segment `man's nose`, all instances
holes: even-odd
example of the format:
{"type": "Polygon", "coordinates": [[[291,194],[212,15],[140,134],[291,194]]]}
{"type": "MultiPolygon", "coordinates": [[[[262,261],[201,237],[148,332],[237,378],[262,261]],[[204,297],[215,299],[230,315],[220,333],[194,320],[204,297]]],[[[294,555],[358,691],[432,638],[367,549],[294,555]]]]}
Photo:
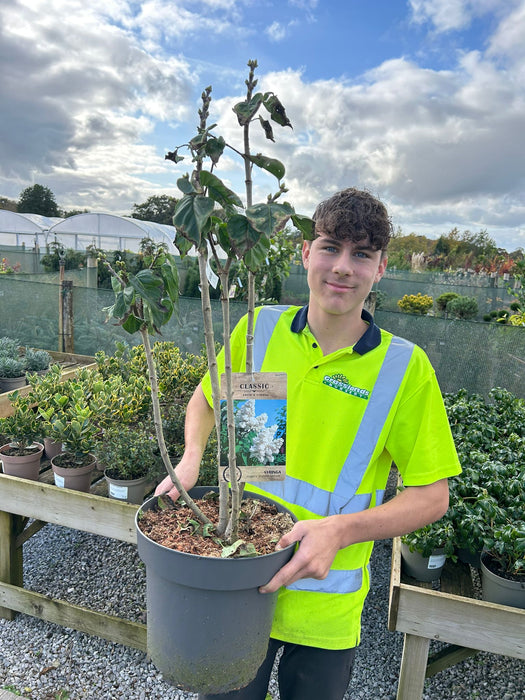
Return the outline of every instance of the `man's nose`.
{"type": "Polygon", "coordinates": [[[347,275],[352,274],[353,270],[351,255],[345,252],[341,252],[337,257],[334,262],[333,269],[335,273],[342,275],[347,275]]]}

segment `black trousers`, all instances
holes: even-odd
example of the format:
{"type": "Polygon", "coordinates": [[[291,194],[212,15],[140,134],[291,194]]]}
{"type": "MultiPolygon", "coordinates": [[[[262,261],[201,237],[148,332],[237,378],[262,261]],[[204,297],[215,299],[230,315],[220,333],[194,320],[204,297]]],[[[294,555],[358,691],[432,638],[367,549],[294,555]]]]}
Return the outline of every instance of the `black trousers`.
{"type": "Polygon", "coordinates": [[[345,650],[328,650],[288,643],[270,639],[268,653],[255,678],[248,686],[239,690],[219,695],[198,695],[199,700],[265,700],[268,690],[268,686],[276,654],[282,646],[284,651],[279,661],[278,678],[280,700],[338,700],[342,700],[350,682],[356,648],[345,650]]]}

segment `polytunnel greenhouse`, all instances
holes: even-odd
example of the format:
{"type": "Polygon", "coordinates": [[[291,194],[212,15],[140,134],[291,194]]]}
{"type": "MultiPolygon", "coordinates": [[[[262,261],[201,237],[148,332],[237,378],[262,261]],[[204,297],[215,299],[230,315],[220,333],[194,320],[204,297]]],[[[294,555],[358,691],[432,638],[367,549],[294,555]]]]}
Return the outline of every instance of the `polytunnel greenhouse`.
{"type": "Polygon", "coordinates": [[[22,214],[0,209],[0,246],[34,246],[36,242],[41,247],[57,242],[68,248],[75,250],[84,250],[91,244],[103,250],[126,250],[137,253],[142,239],[148,237],[157,243],[165,242],[171,252],[176,252],[173,242],[175,231],[173,226],[105,213],[84,213],[63,219],[47,217],[34,214],[22,214]]]}
{"type": "Polygon", "coordinates": [[[35,246],[36,244],[41,247],[45,246],[49,229],[55,225],[63,221],[63,219],[56,217],[48,217],[36,214],[26,213],[19,213],[7,210],[0,210],[0,246],[35,246]]]}

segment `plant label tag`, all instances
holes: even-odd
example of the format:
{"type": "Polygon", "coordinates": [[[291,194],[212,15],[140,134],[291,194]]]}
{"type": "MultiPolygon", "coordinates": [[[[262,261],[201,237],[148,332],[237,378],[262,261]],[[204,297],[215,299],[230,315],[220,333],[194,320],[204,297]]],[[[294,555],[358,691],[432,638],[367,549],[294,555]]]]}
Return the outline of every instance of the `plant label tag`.
{"type": "Polygon", "coordinates": [[[109,485],[109,493],[110,497],[120,500],[126,500],[128,497],[128,486],[121,486],[111,483],[109,485]]]}
{"type": "Polygon", "coordinates": [[[219,277],[216,274],[211,267],[211,265],[209,260],[208,258],[206,265],[206,275],[209,283],[215,290],[217,286],[217,285],[219,281],[219,277]]]}
{"type": "Polygon", "coordinates": [[[55,473],[54,476],[55,485],[60,488],[64,488],[65,486],[65,478],[55,473]]]}
{"type": "Polygon", "coordinates": [[[444,566],[446,559],[446,555],[431,555],[429,558],[427,567],[429,570],[438,569],[444,566]]]}
{"type": "MultiPolygon", "coordinates": [[[[233,421],[235,428],[235,451],[238,482],[284,480],[286,475],[286,428],[287,406],[287,373],[234,373],[232,377],[233,401],[233,421]]],[[[229,477],[226,387],[225,375],[221,376],[221,440],[219,480],[230,481],[229,477]]]]}

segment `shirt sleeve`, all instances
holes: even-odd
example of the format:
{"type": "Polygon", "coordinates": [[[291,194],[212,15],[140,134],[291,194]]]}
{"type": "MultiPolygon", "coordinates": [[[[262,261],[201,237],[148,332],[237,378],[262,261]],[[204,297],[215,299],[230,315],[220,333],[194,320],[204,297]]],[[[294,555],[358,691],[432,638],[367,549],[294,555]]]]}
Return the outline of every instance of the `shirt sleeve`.
{"type": "Polygon", "coordinates": [[[429,484],[441,479],[458,475],[461,469],[442,396],[434,371],[424,351],[416,345],[414,359],[409,368],[398,408],[392,424],[387,442],[387,448],[401,475],[405,486],[415,486],[429,484]]]}

